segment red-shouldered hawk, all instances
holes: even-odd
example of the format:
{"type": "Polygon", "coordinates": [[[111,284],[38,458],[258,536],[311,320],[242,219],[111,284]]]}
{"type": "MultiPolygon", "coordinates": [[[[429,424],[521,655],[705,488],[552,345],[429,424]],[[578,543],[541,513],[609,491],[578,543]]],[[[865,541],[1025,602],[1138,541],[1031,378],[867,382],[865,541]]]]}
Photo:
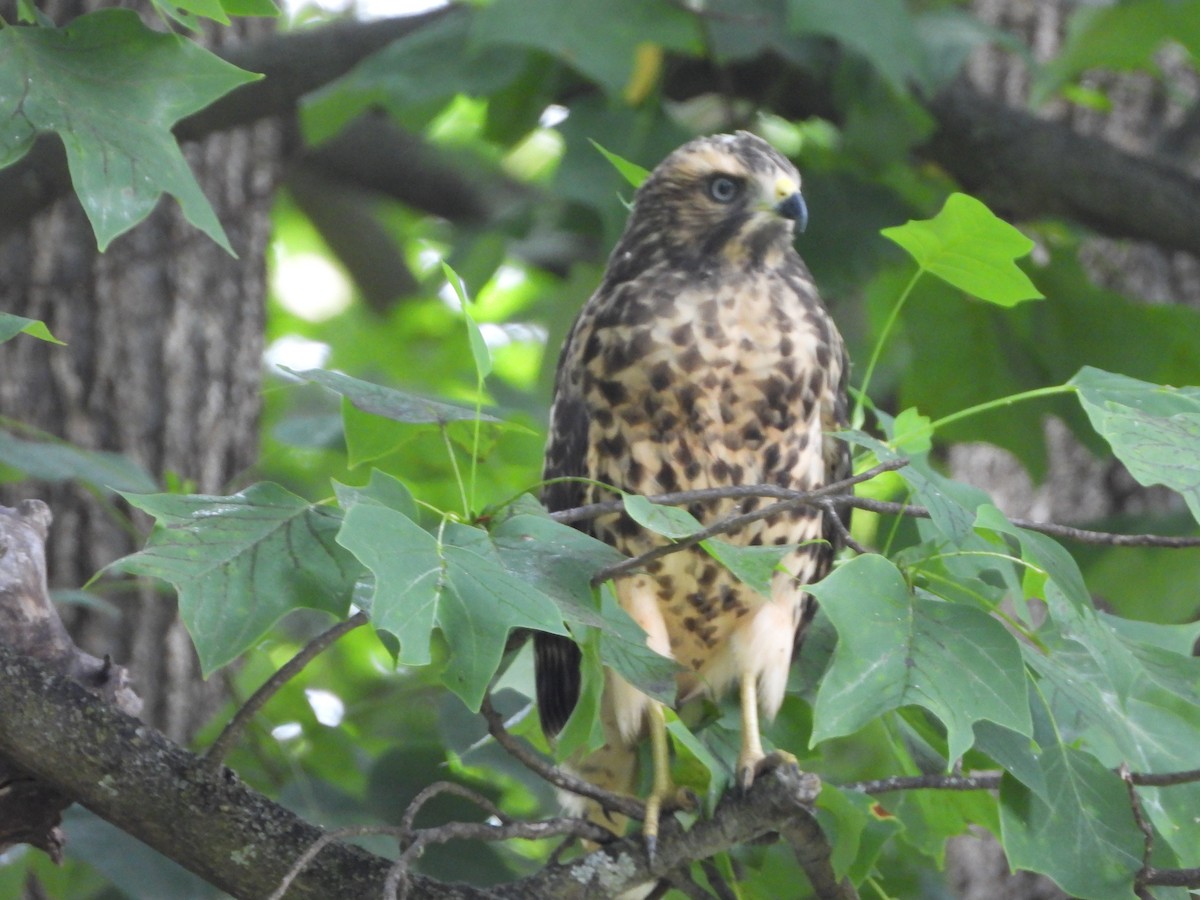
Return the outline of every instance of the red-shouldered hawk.
{"type": "MultiPolygon", "coordinates": [[[[842,339],[820,299],[807,267],[793,247],[793,228],[805,229],[807,213],[796,168],[765,141],[747,132],[694,139],[668,156],[637,191],[626,229],[609,260],[602,282],[573,325],[560,357],[543,477],[577,476],[643,495],[760,483],[807,490],[844,478],[849,472],[848,448],[828,433],[846,425],[847,358],[842,339]]],[[[716,697],[737,684],[741,700],[743,737],[736,778],[748,788],[764,762],[758,712],[772,718],[781,706],[794,650],[814,609],[803,587],[828,573],[839,534],[818,509],[805,507],[757,521],[728,538],[744,545],[801,545],[786,555],[768,597],[758,594],[697,547],[667,555],[616,581],[618,602],[645,629],[650,647],[679,662],[678,701],[706,692],[716,697]]],[[[656,768],[645,830],[652,848],[659,807],[671,791],[662,708],[610,670],[601,707],[606,745],[573,765],[582,776],[612,790],[632,793],[636,782],[636,745],[649,731],[656,768]]],[[[579,698],[579,649],[568,639],[539,632],[535,646],[537,693],[543,729],[552,737],[562,728],[579,698]]],[[[666,542],[621,513],[579,525],[630,556],[666,542]]],[[[552,512],[613,498],[613,492],[578,480],[546,485],[542,499],[552,512]]],[[[767,502],[755,498],[693,504],[690,511],[704,524],[767,502]]]]}

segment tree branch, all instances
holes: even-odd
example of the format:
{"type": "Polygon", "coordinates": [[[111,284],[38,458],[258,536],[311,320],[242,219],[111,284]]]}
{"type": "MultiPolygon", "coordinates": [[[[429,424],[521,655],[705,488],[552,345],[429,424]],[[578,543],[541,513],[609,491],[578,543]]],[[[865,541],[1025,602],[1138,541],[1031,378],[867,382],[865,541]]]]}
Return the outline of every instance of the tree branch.
{"type": "MultiPolygon", "coordinates": [[[[158,731],[102,702],[71,680],[51,673],[40,663],[0,643],[0,709],[4,709],[4,727],[0,729],[0,753],[108,821],[237,898],[260,898],[269,895],[286,874],[289,864],[324,835],[322,831],[242,784],[229,769],[214,773],[202,758],[176,745],[158,731]]],[[[331,842],[295,882],[288,899],[380,896],[391,863],[357,847],[331,842]]],[[[482,900],[490,894],[459,885],[446,885],[423,876],[411,876],[422,897],[482,900]]]]}
{"type": "MultiPolygon", "coordinates": [[[[1200,232],[1193,224],[1200,219],[1200,180],[1167,160],[1134,155],[1099,137],[1078,134],[1066,123],[1044,120],[985,95],[962,76],[924,105],[936,124],[933,134],[915,153],[949,172],[966,190],[977,194],[1006,217],[1020,219],[1060,216],[1077,221],[1108,237],[1138,239],[1200,256],[1200,232]]],[[[677,101],[730,88],[736,95],[791,119],[820,116],[839,123],[844,115],[836,102],[832,67],[818,64],[809,72],[776,57],[767,56],[717,70],[709,62],[677,59],[664,88],[667,96],[677,101]]]]}
{"type": "MultiPolygon", "coordinates": [[[[938,790],[997,790],[1000,786],[1002,774],[987,772],[968,776],[932,774],[916,776],[895,776],[879,779],[841,784],[841,789],[873,794],[896,791],[929,789],[938,790]]],[[[1130,784],[1142,787],[1160,787],[1200,781],[1200,770],[1160,773],[1129,772],[1119,769],[1114,771],[1130,784]]]]}
{"type": "MultiPolygon", "coordinates": [[[[1085,543],[1112,546],[1143,546],[1170,549],[1183,549],[1200,547],[1200,536],[1172,536],[1149,534],[1119,534],[1089,530],[1064,525],[1010,517],[1009,522],[1018,527],[1056,537],[1085,543]]],[[[922,506],[856,497],[847,496],[836,498],[836,502],[868,511],[893,515],[904,515],[921,518],[930,518],[929,510],[922,506]]]]}
{"type": "Polygon", "coordinates": [[[1137,883],[1143,885],[1156,885],[1192,888],[1200,887],[1200,868],[1176,869],[1161,869],[1149,867],[1138,878],[1137,883]]]}
{"type": "Polygon", "coordinates": [[[562,866],[549,867],[530,877],[495,890],[502,898],[554,897],[558,900],[578,900],[598,896],[613,896],[634,885],[650,882],[696,860],[708,858],[733,846],[750,842],[772,833],[794,833],[797,840],[806,842],[800,861],[822,900],[849,900],[857,896],[848,883],[838,884],[828,863],[831,850],[811,811],[821,787],[815,775],[799,773],[794,767],[782,766],[760,775],[748,792],[727,791],[711,818],[698,820],[687,832],[672,819],[663,820],[653,869],[649,864],[640,834],[627,837],[562,866]]]}
{"type": "MultiPolygon", "coordinates": [[[[699,491],[676,491],[647,498],[649,502],[667,506],[680,506],[712,500],[743,499],[750,497],[761,497],[792,502],[796,505],[826,506],[831,505],[846,506],[891,516],[911,516],[915,518],[929,518],[929,509],[909,503],[898,503],[830,491],[827,487],[817,491],[797,491],[774,485],[734,485],[729,487],[707,487],[699,491]]],[[[1008,518],[1015,526],[1057,538],[1113,547],[1159,547],[1165,550],[1183,550],[1200,546],[1200,536],[1183,536],[1160,534],[1115,534],[1049,522],[1037,522],[1027,518],[1008,518]]],[[[555,521],[567,524],[586,521],[624,509],[623,500],[617,499],[551,512],[550,516],[555,521]]],[[[772,514],[780,507],[776,504],[753,512],[755,517],[772,514]]],[[[828,486],[843,488],[858,481],[847,480],[828,486]]],[[[865,476],[855,476],[861,482],[865,476]]],[[[736,527],[746,524],[739,521],[736,527]]]]}
{"type": "Polygon", "coordinates": [[[317,656],[343,635],[367,622],[369,618],[365,612],[360,611],[347,619],[334,625],[311,640],[286,663],[273,673],[247,700],[204,753],[204,759],[211,768],[216,769],[227,755],[248,723],[279,690],[317,656]]]}
{"type": "MultiPolygon", "coordinates": [[[[916,152],[950,172],[967,189],[977,193],[1011,217],[1028,218],[1050,215],[1069,217],[1111,237],[1138,239],[1200,255],[1200,180],[1166,161],[1130,155],[1101,138],[1078,134],[1065,124],[1043,120],[989,98],[961,79],[926,104],[937,125],[933,137],[916,152]]],[[[470,14],[460,7],[419,15],[363,22],[340,22],[283,34],[225,52],[226,59],[267,78],[242,87],[181,123],[175,133],[188,141],[270,116],[291,115],[300,97],[336,79],[360,61],[397,38],[447,17],[470,14]]],[[[836,121],[841,117],[828,67],[818,62],[812,73],[776,57],[765,56],[718,70],[705,61],[688,58],[671,60],[664,88],[669,99],[680,100],[708,93],[732,93],[793,119],[817,115],[836,121]]],[[[64,155],[58,138],[42,138],[22,161],[0,172],[0,229],[17,227],[70,188],[64,155]]],[[[425,179],[418,166],[404,166],[404,177],[411,185],[425,179]]]]}
{"type": "Polygon", "coordinates": [[[942,775],[936,774],[916,776],[895,776],[867,781],[853,782],[841,785],[842,789],[871,794],[884,793],[896,791],[928,789],[945,790],[999,790],[1002,777],[1000,773],[983,773],[978,775],[964,776],[942,775]]]}
{"type": "MultiPolygon", "coordinates": [[[[908,464],[908,459],[899,458],[881,463],[859,474],[810,491],[793,491],[791,497],[754,511],[722,519],[707,527],[684,538],[656,547],[649,551],[598,570],[592,577],[592,584],[596,585],[625,573],[639,569],[647,563],[663,556],[683,550],[711,537],[736,531],[756,521],[806,505],[817,505],[817,501],[837,496],[859,483],[867,481],[884,472],[896,470],[908,464]]],[[[705,491],[687,492],[699,494],[705,491]]]]}
{"type": "MultiPolygon", "coordinates": [[[[24,500],[15,509],[0,505],[0,643],[17,652],[38,660],[122,710],[135,714],[141,709],[141,699],[129,688],[126,669],[113,664],[109,658],[99,659],[79,649],[71,639],[48,592],[45,547],[52,517],[49,507],[41,500],[24,500]]],[[[18,760],[0,755],[0,852],[18,843],[27,843],[40,849],[57,862],[61,860],[64,838],[59,826],[62,812],[72,801],[56,784],[38,778],[18,760]]]]}
{"type": "Polygon", "coordinates": [[[645,816],[645,804],[636,798],[607,791],[547,761],[508,732],[502,716],[494,707],[489,696],[484,696],[480,711],[486,720],[489,732],[501,747],[529,769],[557,788],[594,800],[604,808],[641,821],[645,816]]]}

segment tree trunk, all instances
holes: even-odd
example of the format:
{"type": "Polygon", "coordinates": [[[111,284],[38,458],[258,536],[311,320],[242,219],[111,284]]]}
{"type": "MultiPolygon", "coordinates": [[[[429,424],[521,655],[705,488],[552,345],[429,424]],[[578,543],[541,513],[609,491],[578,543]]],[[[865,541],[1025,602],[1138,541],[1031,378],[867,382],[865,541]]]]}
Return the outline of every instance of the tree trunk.
{"type": "MultiPolygon", "coordinates": [[[[235,260],[184,220],[173,200],[165,198],[151,217],[100,254],[80,205],[73,196],[61,200],[0,244],[0,309],[45,321],[66,348],[22,337],[0,346],[0,414],[83,447],[126,454],[159,478],[177,476],[204,492],[223,492],[255,459],[264,316],[265,256],[271,198],[280,165],[278,127],[265,122],[185,148],[190,163],[240,258],[235,260]]],[[[149,584],[113,597],[119,616],[74,609],[72,629],[81,646],[129,665],[145,705],[144,718],[183,742],[212,711],[220,690],[201,681],[191,644],[178,620],[174,599],[149,584]]],[[[130,511],[110,495],[98,498],[70,481],[47,484],[27,482],[4,486],[0,503],[35,497],[48,501],[55,519],[47,549],[51,585],[60,588],[77,588],[108,562],[135,549],[141,541],[121,525],[130,511]]],[[[59,25],[100,4],[65,0],[42,7],[59,25]]],[[[217,40],[232,41],[270,27],[267,22],[214,30],[217,40]]]]}

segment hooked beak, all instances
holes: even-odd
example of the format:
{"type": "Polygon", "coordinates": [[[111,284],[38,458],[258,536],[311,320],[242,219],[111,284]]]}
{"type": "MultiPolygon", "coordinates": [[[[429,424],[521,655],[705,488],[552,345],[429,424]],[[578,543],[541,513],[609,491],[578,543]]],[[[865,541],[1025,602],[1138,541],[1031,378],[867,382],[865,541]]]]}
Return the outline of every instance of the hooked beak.
{"type": "Polygon", "coordinates": [[[774,206],[774,210],[778,215],[792,220],[796,223],[795,227],[798,232],[804,232],[808,219],[808,213],[806,205],[801,193],[797,190],[792,192],[782,199],[774,206]]]}

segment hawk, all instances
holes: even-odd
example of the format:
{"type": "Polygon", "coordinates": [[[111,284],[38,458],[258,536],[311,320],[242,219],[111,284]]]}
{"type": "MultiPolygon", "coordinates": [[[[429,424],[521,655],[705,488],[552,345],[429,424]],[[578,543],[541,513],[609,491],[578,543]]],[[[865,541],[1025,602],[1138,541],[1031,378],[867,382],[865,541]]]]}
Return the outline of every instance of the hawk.
{"type": "MultiPolygon", "coordinates": [[[[793,231],[805,229],[807,213],[796,168],[762,138],[741,131],[692,140],[669,155],[638,189],[624,233],[610,256],[602,282],[575,320],[559,359],[544,472],[547,483],[541,499],[552,512],[613,498],[611,488],[650,496],[684,490],[766,484],[808,491],[849,474],[849,449],[828,432],[845,427],[847,359],[842,338],[822,303],[806,265],[793,247],[793,231]]],[[[704,694],[716,698],[736,686],[740,696],[743,733],[735,777],[747,789],[763,766],[791,757],[763,754],[758,713],[771,719],[782,703],[792,656],[815,607],[802,586],[819,580],[830,568],[840,532],[817,508],[804,507],[758,520],[727,538],[743,545],[795,545],[773,577],[770,597],[754,591],[697,547],[668,554],[614,583],[618,602],[645,631],[649,647],[679,663],[678,702],[704,694]]],[[[573,765],[583,777],[613,791],[633,793],[637,777],[637,744],[649,733],[655,769],[644,832],[652,849],[661,805],[673,794],[662,707],[612,671],[606,671],[601,716],[606,744],[573,765]]],[[[562,728],[579,698],[581,653],[570,639],[538,632],[535,638],[536,687],[542,727],[551,738],[562,728]]],[[[632,557],[666,542],[621,512],[577,526],[632,557]]],[[[704,525],[768,502],[751,497],[693,504],[689,509],[704,525]]],[[[591,817],[620,833],[624,824],[593,808],[591,817]]]]}

